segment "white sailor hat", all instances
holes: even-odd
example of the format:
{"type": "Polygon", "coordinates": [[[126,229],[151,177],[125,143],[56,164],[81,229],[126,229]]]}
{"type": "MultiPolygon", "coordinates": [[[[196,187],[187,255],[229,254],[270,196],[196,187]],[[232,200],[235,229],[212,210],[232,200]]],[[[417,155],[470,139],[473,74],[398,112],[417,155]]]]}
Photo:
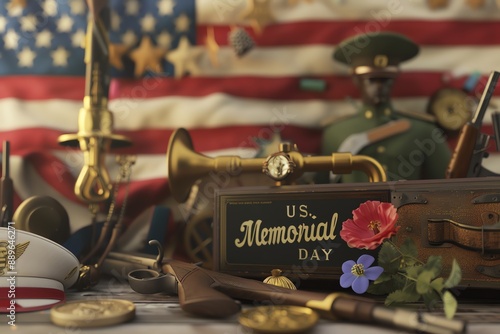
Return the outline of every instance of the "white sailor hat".
{"type": "Polygon", "coordinates": [[[46,238],[33,233],[15,229],[13,224],[6,227],[0,227],[0,313],[5,313],[35,311],[49,308],[65,300],[65,290],[72,286],[78,278],[79,272],[79,261],[70,251],[58,244],[46,238]]]}

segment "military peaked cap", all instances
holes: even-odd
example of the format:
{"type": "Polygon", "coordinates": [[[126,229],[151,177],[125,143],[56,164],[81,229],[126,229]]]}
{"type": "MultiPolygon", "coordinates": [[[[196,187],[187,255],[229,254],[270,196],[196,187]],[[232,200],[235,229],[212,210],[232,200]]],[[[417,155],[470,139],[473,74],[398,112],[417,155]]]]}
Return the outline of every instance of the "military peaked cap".
{"type": "Polygon", "coordinates": [[[333,54],[334,59],[351,67],[353,74],[367,74],[395,76],[399,71],[399,64],[402,62],[412,58],[418,54],[419,48],[417,44],[407,37],[401,34],[392,32],[377,32],[357,35],[349,38],[339,43],[333,54]]]}

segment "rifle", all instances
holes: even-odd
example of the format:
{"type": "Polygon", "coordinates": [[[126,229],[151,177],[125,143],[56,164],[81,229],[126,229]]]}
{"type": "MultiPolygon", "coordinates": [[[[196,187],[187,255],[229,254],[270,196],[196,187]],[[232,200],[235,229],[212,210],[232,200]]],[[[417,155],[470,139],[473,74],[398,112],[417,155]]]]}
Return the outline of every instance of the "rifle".
{"type": "MultiPolygon", "coordinates": [[[[294,290],[272,285],[255,280],[238,277],[202,268],[194,264],[173,260],[163,261],[161,254],[155,259],[114,252],[110,252],[103,265],[107,272],[115,273],[125,267],[136,267],[128,275],[130,286],[138,293],[152,293],[165,292],[171,294],[178,294],[180,306],[186,312],[200,317],[221,318],[232,316],[240,311],[241,305],[235,300],[243,300],[261,302],[280,305],[306,306],[316,311],[323,317],[329,319],[341,319],[358,322],[383,325],[401,329],[429,333],[441,334],[448,333],[463,333],[467,330],[465,322],[424,313],[382,306],[370,299],[341,293],[325,293],[308,291],[294,290]]],[[[160,243],[151,240],[150,244],[155,244],[161,250],[160,243]]]]}
{"type": "Polygon", "coordinates": [[[493,71],[490,75],[475,113],[474,119],[463,126],[461,130],[457,144],[447,169],[446,174],[446,178],[458,178],[484,176],[494,176],[496,174],[482,167],[482,159],[487,154],[486,150],[491,136],[481,133],[482,122],[500,74],[499,72],[493,71]]]}

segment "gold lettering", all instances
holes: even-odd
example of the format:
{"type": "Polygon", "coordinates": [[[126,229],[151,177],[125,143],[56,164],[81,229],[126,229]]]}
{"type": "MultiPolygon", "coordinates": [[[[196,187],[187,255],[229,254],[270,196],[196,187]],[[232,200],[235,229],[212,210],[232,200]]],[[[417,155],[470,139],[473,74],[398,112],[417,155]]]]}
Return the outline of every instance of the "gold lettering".
{"type": "Polygon", "coordinates": [[[267,245],[286,244],[320,241],[327,240],[334,240],[336,237],[335,231],[338,219],[338,214],[334,213],[331,218],[330,223],[324,222],[314,223],[309,225],[302,222],[299,226],[291,225],[287,226],[283,225],[267,228],[261,228],[262,220],[249,220],[242,222],[239,230],[244,234],[241,238],[236,238],[235,243],[236,247],[241,248],[245,246],[250,247],[254,245],[258,247],[267,245]]]}
{"type": "Polygon", "coordinates": [[[329,256],[332,250],[333,249],[327,249],[329,250],[323,249],[322,250],[325,255],[325,260],[328,261],[329,261],[329,256]]]}
{"type": "MultiPolygon", "coordinates": [[[[256,242],[257,247],[258,246],[270,244],[266,240],[269,230],[270,229],[264,228],[261,231],[260,235],[260,239],[259,242],[256,242]]],[[[257,238],[259,239],[259,234],[257,234],[257,238]]]]}
{"type": "Polygon", "coordinates": [[[300,204],[299,209],[301,213],[300,212],[300,217],[304,218],[308,216],[307,205],[301,205],[300,204]]]}
{"type": "Polygon", "coordinates": [[[333,240],[336,238],[335,231],[337,223],[338,217],[338,213],[334,213],[332,216],[331,220],[330,233],[327,239],[324,240],[333,240]]]}
{"type": "Polygon", "coordinates": [[[316,236],[317,234],[317,239],[318,241],[322,241],[323,239],[328,238],[327,231],[328,226],[326,222],[322,222],[318,224],[317,231],[316,236]]]}
{"type": "Polygon", "coordinates": [[[314,249],[310,259],[313,260],[318,260],[318,261],[320,260],[319,256],[318,251],[317,249],[314,249]]]}
{"type": "Polygon", "coordinates": [[[307,249],[301,248],[299,248],[299,260],[304,260],[308,257],[308,253],[307,249]]]}
{"type": "MultiPolygon", "coordinates": [[[[245,233],[243,240],[239,241],[241,240],[239,238],[235,239],[235,245],[239,248],[243,247],[246,243],[249,247],[253,245],[253,243],[257,229],[259,229],[256,227],[253,231],[252,229],[254,222],[253,220],[248,220],[244,222],[243,222],[240,227],[240,231],[245,233]]],[[[260,228],[261,221],[262,220],[258,220],[256,226],[257,224],[260,228]]]]}
{"type": "Polygon", "coordinates": [[[294,243],[296,238],[298,234],[296,227],[293,225],[292,225],[288,228],[287,235],[287,239],[289,243],[294,243]],[[291,233],[293,233],[293,237],[291,237],[291,233]]]}
{"type": "Polygon", "coordinates": [[[277,227],[269,228],[270,233],[269,238],[269,244],[277,244],[284,243],[282,244],[288,243],[286,237],[285,239],[286,231],[286,227],[284,226],[281,226],[277,227]]]}

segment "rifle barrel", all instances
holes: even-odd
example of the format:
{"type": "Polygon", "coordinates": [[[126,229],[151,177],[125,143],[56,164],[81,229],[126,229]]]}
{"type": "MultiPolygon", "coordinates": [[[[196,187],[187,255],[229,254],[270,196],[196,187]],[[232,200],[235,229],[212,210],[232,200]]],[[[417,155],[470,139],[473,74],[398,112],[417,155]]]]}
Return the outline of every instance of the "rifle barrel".
{"type": "Polygon", "coordinates": [[[491,98],[495,90],[496,85],[499,77],[500,77],[500,72],[493,71],[490,75],[478,105],[476,112],[472,121],[475,127],[480,128],[483,119],[489,104],[491,98]]]}

